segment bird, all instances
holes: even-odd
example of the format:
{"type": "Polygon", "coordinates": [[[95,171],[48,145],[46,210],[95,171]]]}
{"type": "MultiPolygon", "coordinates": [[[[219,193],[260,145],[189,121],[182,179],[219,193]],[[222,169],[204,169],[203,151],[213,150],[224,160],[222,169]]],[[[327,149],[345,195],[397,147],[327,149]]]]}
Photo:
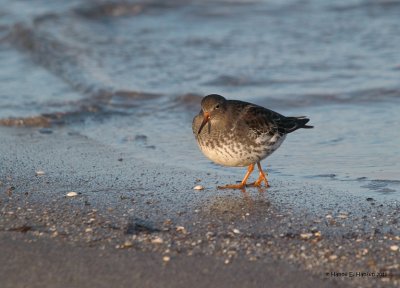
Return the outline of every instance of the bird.
{"type": "Polygon", "coordinates": [[[193,119],[192,126],[192,130],[198,145],[201,151],[207,158],[220,165],[234,167],[248,167],[245,175],[242,181],[238,184],[228,184],[224,186],[218,186],[219,189],[244,189],[249,186],[257,187],[261,187],[264,181],[266,187],[270,187],[267,177],[267,173],[264,172],[260,163],[264,159],[278,149],[289,133],[301,128],[312,128],[314,127],[306,124],[311,120],[304,116],[296,117],[287,117],[268,109],[258,105],[238,100],[228,100],[222,96],[217,94],[211,94],[204,97],[201,102],[201,111],[193,119]],[[255,182],[248,184],[247,181],[254,169],[256,164],[259,171],[259,177],[255,182]]]}

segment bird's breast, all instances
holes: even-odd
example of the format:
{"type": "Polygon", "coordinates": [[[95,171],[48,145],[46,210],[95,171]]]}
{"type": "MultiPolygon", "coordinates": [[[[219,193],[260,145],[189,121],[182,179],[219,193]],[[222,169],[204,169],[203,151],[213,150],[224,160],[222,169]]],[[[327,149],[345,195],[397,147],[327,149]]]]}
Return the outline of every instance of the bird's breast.
{"type": "Polygon", "coordinates": [[[213,135],[213,136],[202,133],[196,137],[200,149],[207,158],[218,164],[226,166],[236,166],[234,167],[246,166],[260,161],[274,152],[282,143],[285,137],[281,137],[277,135],[267,137],[255,138],[247,137],[244,135],[233,135],[227,136],[225,132],[220,135],[213,135]]]}

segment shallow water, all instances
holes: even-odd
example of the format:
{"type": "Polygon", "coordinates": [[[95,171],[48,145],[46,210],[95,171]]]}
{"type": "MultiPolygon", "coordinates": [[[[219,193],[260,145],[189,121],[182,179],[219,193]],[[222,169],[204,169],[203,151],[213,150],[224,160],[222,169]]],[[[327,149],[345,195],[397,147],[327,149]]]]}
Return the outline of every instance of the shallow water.
{"type": "Polygon", "coordinates": [[[308,115],[315,128],[290,134],[280,149],[263,162],[270,173],[270,181],[295,179],[369,197],[400,199],[400,133],[396,130],[400,123],[400,61],[398,50],[400,46],[400,1],[247,1],[231,0],[209,1],[35,1],[35,5],[27,1],[0,0],[0,98],[0,119],[32,117],[44,114],[100,142],[131,152],[132,156],[167,165],[176,165],[242,177],[244,169],[219,167],[209,162],[198,150],[191,131],[191,119],[198,112],[201,96],[212,93],[218,93],[230,98],[254,102],[287,115],[308,115]]]}

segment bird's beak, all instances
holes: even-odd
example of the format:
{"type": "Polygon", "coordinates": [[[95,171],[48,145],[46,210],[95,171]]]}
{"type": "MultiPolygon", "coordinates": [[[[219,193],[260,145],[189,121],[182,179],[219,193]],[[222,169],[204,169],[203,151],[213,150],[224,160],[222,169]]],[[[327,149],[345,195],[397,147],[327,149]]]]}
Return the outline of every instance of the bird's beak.
{"type": "Polygon", "coordinates": [[[203,112],[203,114],[204,118],[198,131],[198,134],[202,133],[201,132],[201,131],[205,125],[206,125],[210,118],[210,116],[209,112],[203,112]]]}

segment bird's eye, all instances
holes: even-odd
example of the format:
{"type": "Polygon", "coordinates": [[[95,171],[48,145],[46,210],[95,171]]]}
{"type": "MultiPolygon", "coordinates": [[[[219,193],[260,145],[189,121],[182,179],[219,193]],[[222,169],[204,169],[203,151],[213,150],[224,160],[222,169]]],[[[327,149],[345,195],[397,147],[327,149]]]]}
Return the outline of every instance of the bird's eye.
{"type": "Polygon", "coordinates": [[[219,109],[220,105],[219,104],[215,106],[215,109],[219,109]]]}

